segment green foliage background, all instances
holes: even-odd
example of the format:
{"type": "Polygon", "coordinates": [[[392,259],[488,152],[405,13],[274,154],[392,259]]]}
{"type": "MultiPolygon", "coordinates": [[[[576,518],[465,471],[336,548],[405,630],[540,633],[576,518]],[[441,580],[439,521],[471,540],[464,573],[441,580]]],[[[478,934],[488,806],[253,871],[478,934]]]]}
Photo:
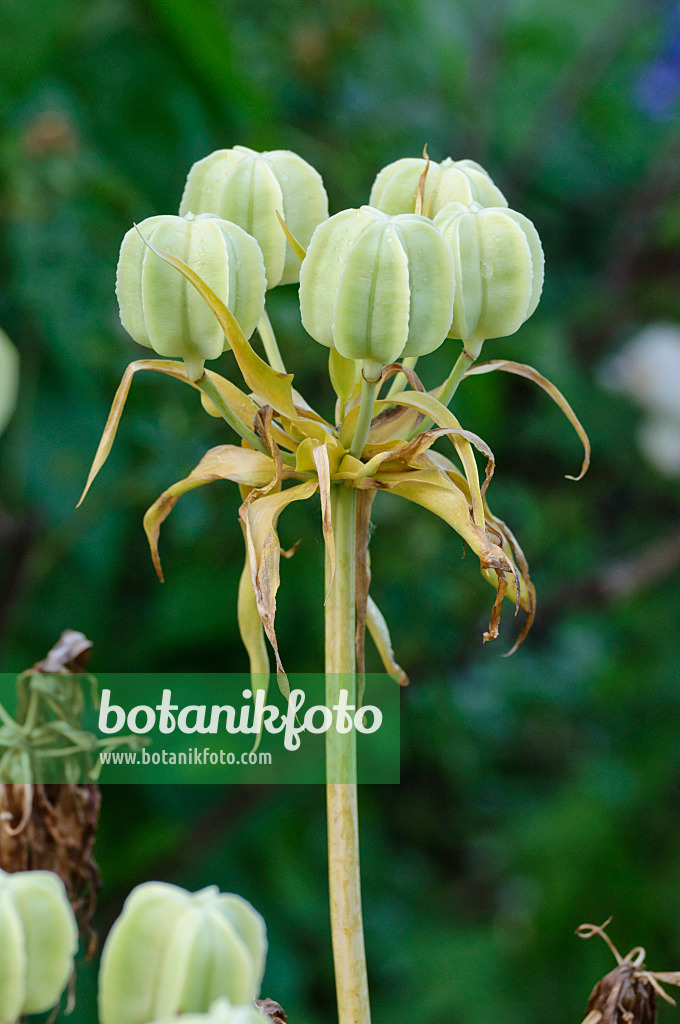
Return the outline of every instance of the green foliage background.
{"type": "MultiPolygon", "coordinates": [[[[580,485],[563,480],[579,464],[578,442],[545,397],[520,380],[483,377],[465,383],[456,401],[459,418],[491,444],[499,464],[489,497],[526,548],[539,594],[537,628],[512,660],[499,659],[515,634],[509,613],[502,641],[481,648],[481,634],[493,595],[444,524],[393,498],[378,496],[373,543],[374,590],[412,683],[403,695],[403,784],[363,791],[361,803],[366,929],[375,1021],[452,1019],[461,1024],[577,1024],[592,985],[613,964],[604,946],[575,939],[576,925],[614,915],[611,933],[624,951],[641,942],[656,969],[680,968],[680,708],[677,555],[678,485],[643,462],[634,440],[640,412],[598,385],[597,366],[643,324],[679,320],[680,134],[674,103],[655,113],[641,102],[640,77],[661,60],[672,66],[675,5],[644,0],[340,0],[331,5],[284,0],[3,0],[0,72],[0,322],[22,352],[21,404],[1,444],[2,669],[20,671],[42,655],[65,626],[82,630],[95,642],[94,671],[244,670],[235,621],[236,586],[243,559],[235,487],[218,485],[181,499],[161,538],[167,583],[156,583],[140,524],[144,508],[226,436],[221,424],[204,416],[195,396],[166,379],[136,379],[113,455],[81,511],[73,511],[119,378],[137,350],[118,324],[113,284],[119,241],[134,219],[176,209],[189,165],[216,147],[292,148],[312,162],[324,176],[333,211],[365,202],[376,170],[402,155],[472,157],[487,167],[514,206],[535,220],[545,244],[548,280],[539,310],[515,337],[490,343],[485,354],[531,362],[566,393],[591,434],[594,466],[580,485]],[[604,583],[607,567],[634,558],[631,592],[613,595],[604,583]],[[646,546],[660,542],[658,563],[645,583],[646,546]]],[[[106,788],[98,853],[105,880],[97,923],[104,934],[131,886],[154,876],[195,888],[214,882],[248,896],[267,918],[272,944],[264,991],[283,1002],[293,1024],[332,1021],[334,1010],[326,890],[323,792],[319,787],[220,789],[106,788]]],[[[284,569],[278,621],[284,662],[297,671],[319,669],[322,655],[319,510],[310,503],[282,519],[282,543],[304,542],[284,569]]],[[[272,318],[300,390],[331,409],[322,350],[300,332],[293,287],[272,294],[272,318]]],[[[95,964],[81,966],[74,1024],[94,1020],[95,964]]],[[[449,342],[422,367],[429,386],[444,376],[456,350],[449,342]]]]}

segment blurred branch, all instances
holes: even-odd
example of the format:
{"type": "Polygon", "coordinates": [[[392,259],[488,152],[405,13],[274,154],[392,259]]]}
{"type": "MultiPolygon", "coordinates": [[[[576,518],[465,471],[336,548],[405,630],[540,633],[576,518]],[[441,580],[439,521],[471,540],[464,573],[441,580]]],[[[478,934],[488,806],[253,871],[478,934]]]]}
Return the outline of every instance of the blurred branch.
{"type": "Polygon", "coordinates": [[[543,602],[537,620],[539,630],[545,630],[567,611],[587,605],[604,607],[635,595],[666,579],[680,568],[680,528],[677,528],[638,551],[598,569],[590,576],[563,585],[543,602]]]}

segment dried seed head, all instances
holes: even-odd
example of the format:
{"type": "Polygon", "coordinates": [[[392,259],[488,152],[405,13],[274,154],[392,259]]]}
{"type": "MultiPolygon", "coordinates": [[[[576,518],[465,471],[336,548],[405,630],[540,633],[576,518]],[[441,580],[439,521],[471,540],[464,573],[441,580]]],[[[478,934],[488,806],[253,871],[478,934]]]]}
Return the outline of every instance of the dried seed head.
{"type": "Polygon", "coordinates": [[[586,924],[579,926],[576,933],[580,938],[589,938],[598,934],[607,944],[617,961],[617,966],[596,985],[589,998],[587,1015],[582,1024],[657,1024],[657,995],[674,1006],[675,1002],[667,993],[660,982],[680,986],[680,972],[654,972],[647,970],[644,964],[645,950],[641,947],[636,947],[623,958],[605,931],[610,919],[601,926],[586,924]]]}

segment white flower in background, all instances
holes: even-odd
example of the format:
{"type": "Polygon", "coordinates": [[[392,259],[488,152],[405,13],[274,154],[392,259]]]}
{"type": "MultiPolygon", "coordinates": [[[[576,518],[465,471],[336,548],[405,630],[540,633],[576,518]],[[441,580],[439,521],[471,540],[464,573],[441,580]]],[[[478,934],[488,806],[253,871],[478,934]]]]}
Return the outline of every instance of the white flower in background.
{"type": "Polygon", "coordinates": [[[660,323],[648,326],[627,343],[616,355],[604,363],[599,374],[601,383],[611,390],[627,395],[643,409],[647,415],[638,428],[638,440],[641,450],[657,469],[671,476],[680,475],[680,326],[660,323]]]}

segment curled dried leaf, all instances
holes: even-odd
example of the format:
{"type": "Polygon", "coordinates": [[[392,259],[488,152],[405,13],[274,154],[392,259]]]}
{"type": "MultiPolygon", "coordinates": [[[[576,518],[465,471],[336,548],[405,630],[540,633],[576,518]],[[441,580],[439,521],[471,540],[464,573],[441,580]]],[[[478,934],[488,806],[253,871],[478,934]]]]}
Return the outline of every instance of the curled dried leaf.
{"type": "Polygon", "coordinates": [[[334,538],[331,513],[331,476],[327,444],[314,446],[312,455],[318,478],[318,483],[322,515],[322,533],[331,568],[329,588],[325,600],[327,601],[334,581],[336,568],[336,559],[334,538]]]}
{"type": "Polygon", "coordinates": [[[318,490],[318,480],[312,480],[291,487],[279,493],[265,495],[254,499],[251,492],[239,509],[240,518],[244,525],[252,586],[256,599],[258,612],[275,655],[279,685],[286,696],[290,695],[285,674],[280,657],[275,629],[276,596],[280,582],[279,569],[281,547],[276,530],[279,515],[288,505],[297,500],[305,500],[318,490]]]}
{"type": "MultiPolygon", "coordinates": [[[[142,522],[150,547],[152,559],[159,579],[164,581],[158,550],[158,542],[161,526],[182,495],[194,489],[217,480],[230,480],[250,488],[267,489],[277,482],[277,465],[271,457],[248,448],[241,448],[231,445],[223,445],[209,450],[190,474],[164,491],[147,511],[142,522]]],[[[279,465],[281,477],[286,479],[297,475],[291,467],[279,465]]]]}
{"type": "Polygon", "coordinates": [[[387,672],[399,685],[404,686],[408,685],[409,681],[408,677],[396,660],[389,630],[385,618],[373,599],[369,595],[367,600],[366,615],[366,625],[387,672]]]}
{"type": "Polygon", "coordinates": [[[555,385],[533,368],[527,365],[506,360],[494,360],[474,365],[466,372],[465,377],[497,371],[507,372],[531,380],[547,393],[562,411],[573,427],[582,443],[584,450],[584,456],[580,472],[577,476],[567,475],[567,479],[580,480],[586,473],[590,464],[591,448],[588,436],[570,404],[555,385]]]}
{"type": "MultiPolygon", "coordinates": [[[[483,498],[479,483],[477,467],[470,442],[467,438],[460,436],[462,428],[456,417],[432,395],[415,392],[403,392],[392,397],[390,403],[407,406],[425,414],[441,428],[453,428],[453,432],[450,436],[461,460],[470,491],[474,523],[483,530],[485,525],[483,498]]],[[[380,400],[374,404],[377,408],[389,403],[385,400],[380,400]]]]}
{"type": "MultiPolygon", "coordinates": [[[[187,376],[183,363],[177,360],[136,360],[128,365],[124,373],[114,398],[106,424],[82,494],[78,502],[77,508],[81,505],[97,475],[105,463],[111,451],[135,372],[142,370],[157,372],[173,377],[189,385],[200,393],[200,388],[187,376]]],[[[206,372],[236,416],[247,426],[251,424],[258,407],[234,385],[217,374],[210,371],[206,372]]]]}
{"type": "Polygon", "coordinates": [[[491,541],[487,533],[472,520],[467,498],[461,489],[448,477],[436,469],[379,474],[377,479],[385,484],[390,490],[431,511],[450,525],[476,553],[483,570],[494,570],[497,577],[497,593],[492,612],[488,631],[484,634],[484,641],[497,637],[501,603],[508,586],[507,575],[515,579],[517,588],[520,584],[516,569],[503,550],[491,541]]]}
{"type": "Polygon", "coordinates": [[[580,925],[575,934],[582,938],[589,938],[597,935],[605,941],[617,961],[617,966],[595,986],[588,1000],[588,1013],[582,1024],[657,1024],[657,996],[674,1006],[675,1002],[664,989],[661,983],[680,985],[680,972],[653,972],[645,967],[645,950],[641,947],[635,947],[623,958],[605,931],[610,919],[601,926],[586,924],[580,925]]]}

